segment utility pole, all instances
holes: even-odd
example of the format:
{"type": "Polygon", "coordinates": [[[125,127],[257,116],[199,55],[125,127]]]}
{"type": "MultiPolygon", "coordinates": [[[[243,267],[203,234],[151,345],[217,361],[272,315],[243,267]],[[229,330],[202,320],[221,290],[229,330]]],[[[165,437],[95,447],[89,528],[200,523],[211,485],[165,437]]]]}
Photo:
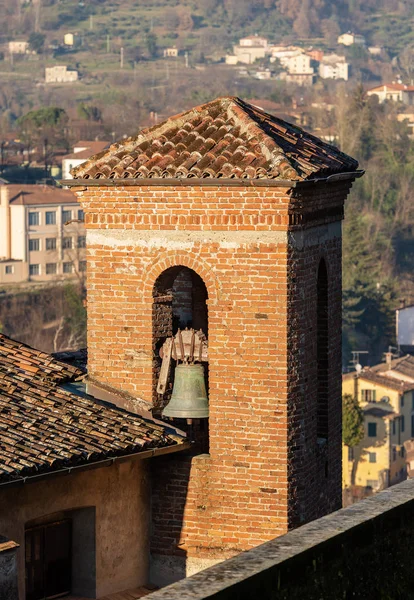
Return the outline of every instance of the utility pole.
{"type": "Polygon", "coordinates": [[[40,30],[40,16],[41,4],[41,0],[37,0],[35,6],[35,32],[39,32],[40,30]]]}
{"type": "Polygon", "coordinates": [[[120,52],[120,68],[123,69],[124,65],[124,49],[125,48],[121,47],[120,52]]]}

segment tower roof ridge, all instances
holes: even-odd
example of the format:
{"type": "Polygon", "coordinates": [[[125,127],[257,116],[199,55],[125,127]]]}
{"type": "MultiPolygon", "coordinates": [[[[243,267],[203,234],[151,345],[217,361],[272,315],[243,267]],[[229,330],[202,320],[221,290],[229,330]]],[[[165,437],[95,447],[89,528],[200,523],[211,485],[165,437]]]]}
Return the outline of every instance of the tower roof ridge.
{"type": "Polygon", "coordinates": [[[198,178],[271,179],[297,180],[301,181],[317,176],[326,176],[336,173],[355,171],[358,166],[357,161],[330,145],[298,127],[271,115],[237,97],[223,97],[191,109],[144,130],[137,135],[116,143],[73,169],[72,173],[75,179],[124,179],[163,178],[167,179],[198,178]]]}

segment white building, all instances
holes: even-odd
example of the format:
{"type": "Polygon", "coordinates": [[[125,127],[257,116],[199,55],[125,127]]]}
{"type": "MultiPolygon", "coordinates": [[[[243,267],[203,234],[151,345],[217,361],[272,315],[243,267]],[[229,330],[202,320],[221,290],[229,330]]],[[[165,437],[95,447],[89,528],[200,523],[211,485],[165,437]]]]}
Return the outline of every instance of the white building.
{"type": "Polygon", "coordinates": [[[310,75],[314,73],[314,69],[311,64],[313,60],[311,57],[303,53],[298,53],[285,60],[284,65],[287,69],[288,73],[292,75],[297,74],[310,75]]]}
{"type": "Polygon", "coordinates": [[[163,54],[164,58],[174,58],[178,57],[178,48],[174,46],[175,47],[171,47],[164,49],[163,54]]]}
{"type": "Polygon", "coordinates": [[[59,66],[49,67],[45,69],[45,83],[67,83],[74,82],[78,80],[78,72],[75,70],[68,70],[67,66],[59,66]]]}
{"type": "Polygon", "coordinates": [[[270,49],[267,39],[254,35],[239,40],[239,45],[235,45],[233,48],[233,55],[226,55],[226,64],[235,65],[239,63],[246,64],[253,64],[256,60],[265,58],[266,55],[270,53],[270,49]]]}
{"type": "Polygon", "coordinates": [[[257,35],[252,35],[247,37],[246,37],[239,40],[239,46],[244,48],[261,47],[265,48],[266,50],[268,47],[268,40],[265,38],[261,37],[257,35]]]}
{"type": "Polygon", "coordinates": [[[85,248],[86,240],[83,222],[83,212],[73,193],[68,190],[49,186],[33,185],[7,184],[0,186],[0,283],[19,283],[25,281],[47,281],[75,276],[85,270],[85,248]]]}
{"type": "Polygon", "coordinates": [[[25,54],[29,52],[29,43],[26,41],[10,41],[8,45],[10,55],[11,54],[25,54]]]}
{"type": "Polygon", "coordinates": [[[391,84],[386,84],[372,88],[367,91],[367,96],[371,96],[376,95],[378,98],[380,103],[387,101],[400,102],[409,106],[414,105],[414,86],[409,86],[397,83],[398,84],[393,83],[391,84]]]}
{"type": "Polygon", "coordinates": [[[72,153],[64,156],[62,160],[62,179],[72,179],[72,175],[70,173],[71,169],[78,166],[94,155],[102,151],[110,145],[110,142],[106,141],[79,141],[74,145],[72,153]]]}
{"type": "Polygon", "coordinates": [[[339,44],[347,46],[350,46],[354,44],[359,45],[365,45],[365,37],[359,34],[355,34],[351,32],[347,32],[347,33],[342,34],[338,37],[337,42],[339,44]]]}
{"type": "Polygon", "coordinates": [[[270,49],[271,58],[270,61],[273,62],[277,59],[279,60],[282,66],[286,67],[290,59],[305,53],[302,48],[295,46],[288,46],[280,45],[278,46],[271,46],[270,49]]]}
{"type": "Polygon", "coordinates": [[[322,59],[319,65],[319,74],[322,79],[342,79],[346,81],[349,79],[349,63],[347,63],[344,56],[340,56],[335,54],[325,55],[322,59]]]}

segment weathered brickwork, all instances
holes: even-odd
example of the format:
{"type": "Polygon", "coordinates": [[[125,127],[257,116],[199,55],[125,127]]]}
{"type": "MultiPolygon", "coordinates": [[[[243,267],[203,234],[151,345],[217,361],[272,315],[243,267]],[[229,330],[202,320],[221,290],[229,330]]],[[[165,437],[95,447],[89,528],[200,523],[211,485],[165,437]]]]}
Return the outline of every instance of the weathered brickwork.
{"type": "Polygon", "coordinates": [[[203,279],[208,295],[210,436],[209,455],[170,457],[153,461],[153,550],[154,554],[185,556],[187,560],[222,559],[284,533],[290,528],[340,507],[341,495],[341,225],[343,203],[349,188],[349,182],[306,184],[290,189],[286,187],[166,186],[132,186],[78,188],[77,193],[86,215],[87,238],[89,371],[92,377],[154,403],[154,354],[163,336],[170,335],[173,299],[163,290],[153,292],[155,283],[168,268],[183,265],[203,279]],[[328,439],[317,440],[318,365],[317,360],[317,284],[319,263],[324,258],[328,276],[328,439]]]}

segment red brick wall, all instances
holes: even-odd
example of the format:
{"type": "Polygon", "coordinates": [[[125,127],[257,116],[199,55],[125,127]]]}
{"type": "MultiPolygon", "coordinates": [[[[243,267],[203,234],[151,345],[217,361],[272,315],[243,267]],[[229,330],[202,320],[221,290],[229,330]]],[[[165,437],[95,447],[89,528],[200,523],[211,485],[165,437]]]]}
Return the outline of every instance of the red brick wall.
{"type": "Polygon", "coordinates": [[[179,264],[191,268],[203,279],[208,291],[210,435],[210,455],[191,457],[170,456],[153,461],[153,550],[158,553],[182,553],[194,557],[225,557],[286,532],[288,528],[337,508],[341,499],[340,442],[341,414],[341,357],[340,334],[341,255],[340,232],[332,236],[332,227],[340,220],[348,187],[344,184],[323,184],[292,191],[285,188],[213,187],[147,187],[91,188],[79,194],[85,213],[88,236],[88,328],[89,372],[94,378],[153,402],[153,290],[156,279],[168,268],[179,264]],[[329,441],[323,446],[318,445],[316,433],[317,364],[316,355],[316,297],[317,270],[321,256],[325,258],[329,276],[329,441]]]}

